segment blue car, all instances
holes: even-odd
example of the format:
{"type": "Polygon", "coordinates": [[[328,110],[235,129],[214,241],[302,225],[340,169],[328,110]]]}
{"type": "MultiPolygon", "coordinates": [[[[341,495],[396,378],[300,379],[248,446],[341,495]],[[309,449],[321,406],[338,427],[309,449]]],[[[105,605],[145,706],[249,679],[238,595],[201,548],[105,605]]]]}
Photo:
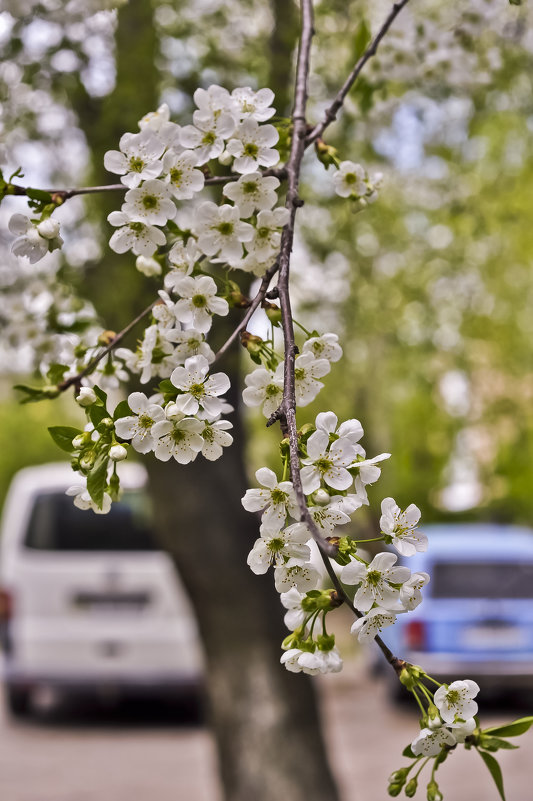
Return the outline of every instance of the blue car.
{"type": "Polygon", "coordinates": [[[429,541],[427,551],[401,561],[413,571],[424,571],[430,574],[431,581],[423,590],[424,600],[414,611],[399,615],[395,624],[384,630],[383,637],[394,653],[412,663],[421,665],[429,674],[442,681],[466,678],[474,679],[485,689],[503,690],[519,688],[533,689],[533,530],[516,526],[473,524],[445,524],[423,527],[429,541]]]}

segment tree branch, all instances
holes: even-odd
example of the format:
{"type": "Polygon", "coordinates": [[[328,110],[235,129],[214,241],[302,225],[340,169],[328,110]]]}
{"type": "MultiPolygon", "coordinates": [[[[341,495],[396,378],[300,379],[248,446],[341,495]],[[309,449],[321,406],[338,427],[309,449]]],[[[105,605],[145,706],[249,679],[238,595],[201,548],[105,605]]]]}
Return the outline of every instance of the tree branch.
{"type": "Polygon", "coordinates": [[[374,39],[364,53],[357,62],[333,101],[326,111],[323,120],[313,128],[307,137],[307,144],[308,146],[321,137],[326,129],[336,118],[338,112],[343,106],[345,99],[365,65],[376,53],[381,41],[402,9],[406,6],[409,0],[398,0],[393,6],[388,16],[374,39]]]}
{"type": "Polygon", "coordinates": [[[62,392],[66,391],[69,387],[78,385],[82,378],[90,374],[99,362],[119,344],[122,340],[135,326],[139,322],[150,312],[158,300],[155,300],[148,306],[133,320],[117,334],[113,338],[110,343],[95,356],[82,371],[57,385],[58,390],[62,392]]]}

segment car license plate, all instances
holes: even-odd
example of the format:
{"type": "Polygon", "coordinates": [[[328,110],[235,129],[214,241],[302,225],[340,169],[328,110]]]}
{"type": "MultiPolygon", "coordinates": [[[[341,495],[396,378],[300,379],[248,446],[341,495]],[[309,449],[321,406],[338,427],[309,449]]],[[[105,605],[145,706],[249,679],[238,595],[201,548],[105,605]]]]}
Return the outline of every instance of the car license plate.
{"type": "Polygon", "coordinates": [[[461,642],[462,646],[470,648],[483,650],[500,649],[502,650],[523,647],[526,643],[525,631],[515,626],[503,626],[476,626],[470,627],[464,630],[461,637],[461,642]]]}

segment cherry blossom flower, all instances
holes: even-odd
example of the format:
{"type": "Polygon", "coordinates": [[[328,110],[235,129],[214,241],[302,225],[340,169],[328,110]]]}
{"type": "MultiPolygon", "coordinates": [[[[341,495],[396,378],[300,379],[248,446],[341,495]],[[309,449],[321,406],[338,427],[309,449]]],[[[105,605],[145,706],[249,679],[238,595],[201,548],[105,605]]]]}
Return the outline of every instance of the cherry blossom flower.
{"type": "Polygon", "coordinates": [[[218,118],[222,113],[233,114],[236,108],[235,101],[226,88],[213,84],[206,89],[200,88],[195,90],[193,98],[198,110],[194,112],[193,119],[218,118]]]}
{"type": "Polygon", "coordinates": [[[279,250],[281,239],[281,228],[288,223],[290,215],[289,210],[283,207],[278,207],[272,211],[268,210],[260,211],[257,217],[257,222],[253,239],[247,244],[247,248],[259,261],[265,261],[271,254],[275,253],[279,250]]]}
{"type": "Polygon", "coordinates": [[[274,99],[274,92],[267,87],[255,92],[249,87],[241,87],[233,90],[231,96],[235,104],[237,112],[242,119],[249,118],[256,120],[258,122],[263,122],[272,117],[275,113],[275,108],[271,106],[274,99]]]}
{"type": "Polygon", "coordinates": [[[280,186],[280,181],[274,176],[263,177],[258,171],[241,175],[237,181],[228,183],[223,187],[223,194],[231,200],[239,207],[241,218],[248,218],[256,211],[270,210],[277,201],[276,189],[280,186]]]}
{"type": "Polygon", "coordinates": [[[417,607],[423,600],[421,591],[422,587],[428,584],[430,580],[429,574],[425,572],[414,572],[407,581],[403,583],[400,589],[400,602],[406,611],[411,611],[417,607]]]}
{"type": "Polygon", "coordinates": [[[208,377],[209,363],[203,355],[197,355],[188,358],[183,366],[179,366],[174,369],[170,377],[172,384],[184,394],[178,395],[175,404],[180,413],[194,416],[200,408],[204,409],[211,419],[216,418],[222,411],[222,402],[218,396],[223,394],[230,388],[230,382],[228,376],[222,372],[216,373],[208,377]]]}
{"type": "Polygon", "coordinates": [[[336,194],[342,197],[349,197],[353,195],[357,197],[365,196],[367,190],[367,186],[366,182],[367,174],[365,169],[359,164],[354,163],[350,161],[343,161],[333,176],[333,181],[336,194]]]}
{"type": "MultiPolygon", "coordinates": [[[[305,353],[296,357],[295,364],[295,386],[296,402],[298,406],[302,407],[307,405],[315,399],[323,385],[318,379],[326,375],[331,370],[330,363],[325,359],[317,359],[310,353],[305,353]]],[[[283,379],[284,372],[284,364],[283,362],[278,365],[275,376],[279,380],[283,379]]]]}
{"type": "Polygon", "coordinates": [[[214,461],[221,457],[223,453],[223,448],[231,445],[233,441],[233,436],[227,432],[233,427],[231,422],[226,420],[220,420],[212,422],[204,420],[204,427],[200,433],[203,439],[203,445],[201,451],[202,455],[210,461],[214,461]]]}
{"type": "Polygon", "coordinates": [[[368,566],[357,560],[353,560],[347,565],[342,568],[341,579],[345,584],[360,584],[354,598],[354,605],[360,610],[365,612],[371,609],[374,603],[385,609],[397,609],[401,589],[393,585],[402,584],[410,578],[411,572],[408,568],[400,566],[394,567],[398,557],[394,554],[384,552],[377,555],[368,566]]]}
{"type": "Polygon", "coordinates": [[[247,563],[255,574],[265,574],[270,566],[283,567],[290,559],[292,565],[303,565],[310,559],[310,550],[306,543],[309,538],[308,532],[298,531],[291,526],[284,530],[274,530],[262,531],[261,537],[255,541],[254,545],[247,558],[247,563]]]}
{"type": "Polygon", "coordinates": [[[391,543],[399,553],[405,556],[413,556],[417,551],[422,552],[427,550],[427,537],[416,530],[421,514],[417,506],[410,504],[404,512],[400,509],[393,498],[389,497],[382,500],[380,523],[381,530],[385,536],[385,541],[391,543]]]}
{"type": "Polygon", "coordinates": [[[427,757],[435,756],[440,753],[443,747],[447,745],[453,745],[457,742],[454,736],[446,727],[441,727],[436,729],[423,728],[411,744],[411,748],[416,757],[420,755],[427,757]]]}
{"type": "Polygon", "coordinates": [[[449,723],[448,725],[451,729],[457,743],[464,743],[466,738],[474,732],[477,726],[475,718],[471,717],[464,721],[449,723]]]}
{"type": "Polygon", "coordinates": [[[273,147],[278,141],[279,135],[275,127],[271,125],[260,125],[253,119],[248,118],[240,124],[227,145],[227,151],[230,155],[235,157],[233,168],[236,172],[244,174],[254,172],[258,166],[273,167],[279,160],[279,153],[273,147]]]}
{"type": "Polygon", "coordinates": [[[158,327],[161,331],[166,329],[173,328],[176,324],[177,319],[175,313],[175,304],[164,290],[159,290],[158,294],[161,300],[155,304],[152,310],[152,316],[156,319],[158,327]]]}
{"type": "Polygon", "coordinates": [[[202,190],[205,182],[205,178],[202,172],[195,168],[197,165],[197,155],[192,151],[186,150],[179,154],[173,151],[167,152],[163,159],[163,171],[165,175],[165,180],[169,182],[172,194],[180,200],[193,198],[194,194],[202,190]]]}
{"type": "Polygon", "coordinates": [[[90,509],[97,514],[107,514],[110,510],[112,502],[108,493],[103,494],[102,509],[93,501],[85,485],[73,485],[67,489],[65,494],[74,498],[73,502],[76,507],[82,510],[86,510],[90,509]]]}
{"type": "Polygon", "coordinates": [[[291,558],[288,563],[282,567],[275,567],[274,572],[276,590],[280,593],[289,591],[294,586],[299,592],[307,592],[317,588],[320,578],[320,573],[310,563],[303,565],[295,564],[291,558]]]}
{"type": "Polygon", "coordinates": [[[275,374],[263,367],[259,367],[245,377],[246,388],[242,392],[243,401],[248,406],[252,407],[262,405],[262,413],[268,418],[278,407],[282,399],[283,393],[283,376],[275,374]]]}
{"type": "Polygon", "coordinates": [[[48,253],[60,248],[64,241],[59,235],[60,225],[58,221],[49,218],[39,223],[33,224],[29,218],[21,214],[13,214],[10,219],[8,225],[9,231],[17,236],[11,247],[12,252],[19,257],[27,257],[32,264],[38,261],[48,253]]]}
{"type": "Polygon", "coordinates": [[[329,437],[325,431],[316,430],[307,441],[307,457],[301,460],[304,465],[301,471],[301,478],[304,492],[307,496],[318,489],[323,481],[334,489],[341,491],[348,489],[353,482],[353,478],[346,468],[352,463],[356,452],[354,446],[348,440],[343,438],[335,441],[330,446],[329,437]]]}
{"type": "Polygon", "coordinates": [[[396,615],[392,612],[386,609],[376,606],[361,618],[359,618],[351,625],[351,633],[357,635],[359,642],[363,643],[375,638],[383,629],[393,624],[396,619],[396,615]]]}
{"type": "Polygon", "coordinates": [[[201,433],[203,429],[203,422],[195,418],[178,415],[173,419],[160,420],[153,426],[153,436],[155,441],[154,454],[160,461],[167,461],[173,457],[179,464],[187,464],[195,460],[204,443],[201,433]]]}
{"type": "Polygon", "coordinates": [[[166,148],[179,147],[180,135],[181,129],[179,125],[170,121],[170,112],[168,104],[164,103],[159,106],[156,112],[150,112],[143,117],[139,122],[139,127],[142,131],[149,130],[156,134],[158,139],[163,143],[166,148]]]}
{"type": "Polygon", "coordinates": [[[328,651],[324,651],[317,649],[313,652],[296,648],[286,651],[282,656],[280,661],[290,672],[302,672],[312,675],[322,674],[334,672],[339,672],[342,668],[343,663],[337,648],[334,647],[328,651]]]}
{"type": "Polygon", "coordinates": [[[206,201],[197,210],[194,232],[198,237],[198,246],[203,253],[208,256],[213,256],[217,255],[231,264],[242,258],[243,250],[242,242],[250,242],[254,234],[254,228],[249,224],[241,221],[239,208],[225,204],[218,206],[214,202],[206,201]]]}
{"type": "Polygon", "coordinates": [[[364,433],[361,423],[356,419],[350,419],[343,422],[337,429],[338,418],[332,411],[317,414],[315,422],[316,429],[324,431],[329,435],[334,435],[338,437],[348,439],[354,446],[357,454],[364,456],[365,452],[358,443],[364,433]]]}
{"type": "Polygon", "coordinates": [[[229,306],[226,300],[217,296],[217,287],[215,281],[209,276],[203,275],[196,278],[188,276],[175,283],[175,291],[182,297],[176,302],[175,313],[178,320],[187,325],[191,325],[201,333],[206,333],[211,327],[213,313],[224,317],[228,314],[229,306]]]}
{"type": "Polygon", "coordinates": [[[124,133],[119,142],[120,151],[114,150],[107,151],[104,156],[104,166],[109,172],[121,175],[121,182],[131,188],[138,187],[142,181],[156,178],[160,175],[162,168],[161,156],[166,146],[151,129],[147,128],[139,133],[124,133]]]}
{"type": "Polygon", "coordinates": [[[193,115],[194,125],[188,125],[181,129],[180,142],[183,147],[194,150],[197,160],[197,165],[201,165],[212,159],[219,157],[225,149],[225,141],[235,132],[235,121],[231,114],[220,112],[218,116],[210,115],[203,116],[199,111],[193,115]]]}
{"type": "Polygon", "coordinates": [[[181,330],[173,329],[164,332],[164,337],[170,342],[175,344],[173,355],[177,365],[182,364],[191,356],[200,355],[204,356],[210,364],[214,359],[214,353],[201,332],[191,328],[192,329],[181,330]]]}
{"type": "Polygon", "coordinates": [[[139,222],[149,225],[165,225],[167,221],[175,216],[176,207],[171,199],[169,185],[159,180],[153,179],[145,181],[139,188],[130,189],[126,194],[122,210],[132,222],[139,222]]]}
{"type": "Polygon", "coordinates": [[[336,362],[340,360],[343,352],[341,347],[338,343],[338,335],[331,333],[326,333],[317,337],[312,337],[305,341],[302,349],[302,353],[311,352],[317,358],[324,358],[331,362],[336,362]]]}
{"type": "Polygon", "coordinates": [[[293,586],[289,591],[280,594],[280,598],[282,605],[288,610],[284,617],[284,622],[288,629],[293,631],[303,625],[307,613],[302,609],[302,601],[305,595],[301,593],[293,586]]]}
{"type": "Polygon", "coordinates": [[[179,240],[174,243],[168,254],[168,261],[171,268],[164,279],[164,285],[167,290],[175,292],[177,283],[183,278],[191,274],[197,261],[201,256],[201,252],[198,248],[194,237],[189,237],[186,246],[182,240],[179,240]]]}
{"type": "Polygon", "coordinates": [[[109,243],[111,249],[118,253],[124,253],[131,249],[136,256],[141,255],[147,257],[152,256],[157,248],[166,244],[165,234],[157,227],[136,221],[131,221],[130,217],[122,211],[113,211],[108,216],[109,223],[119,229],[113,233],[109,243]]]}
{"type": "MultiPolygon", "coordinates": [[[[312,506],[308,507],[308,511],[316,526],[320,532],[324,537],[328,537],[332,535],[335,528],[339,525],[344,525],[350,521],[350,517],[333,504],[330,506],[312,506]]],[[[296,522],[293,527],[299,527],[307,533],[307,539],[310,539],[312,535],[306,523],[304,522],[296,522]]]]}
{"type": "Polygon", "coordinates": [[[153,450],[154,440],[152,430],[155,423],[165,418],[165,413],[162,407],[150,401],[144,393],[135,392],[128,395],[128,404],[134,415],[120,418],[115,422],[115,430],[120,439],[132,440],[132,446],[138,453],[147,453],[153,450]]]}
{"type": "Polygon", "coordinates": [[[479,692],[479,687],[477,683],[471,680],[468,679],[460,681],[455,681],[449,685],[443,685],[437,689],[434,695],[434,702],[442,718],[446,723],[451,724],[455,722],[462,722],[475,716],[478,709],[478,705],[473,699],[479,692]]]}
{"type": "Polygon", "coordinates": [[[264,489],[253,488],[247,490],[241,501],[244,508],[250,512],[263,511],[262,518],[262,524],[267,529],[277,531],[283,527],[288,514],[295,519],[299,516],[299,508],[292,482],[287,480],[279,482],[275,473],[268,468],[264,467],[256,471],[255,476],[258,482],[264,489]]]}

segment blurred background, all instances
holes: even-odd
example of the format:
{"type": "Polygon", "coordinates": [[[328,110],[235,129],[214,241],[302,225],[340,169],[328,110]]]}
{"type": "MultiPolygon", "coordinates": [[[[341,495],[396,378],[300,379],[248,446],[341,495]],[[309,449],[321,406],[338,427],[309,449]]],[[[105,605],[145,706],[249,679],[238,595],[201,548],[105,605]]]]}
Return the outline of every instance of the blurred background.
{"type": "MultiPolygon", "coordinates": [[[[293,280],[298,320],[308,328],[338,332],[345,351],[315,403],[301,411],[300,424],[326,409],[362,420],[366,453],[392,452],[367,506],[356,514],[353,532],[362,538],[376,532],[381,498],[391,494],[402,507],[416,502],[431,540],[457,544],[435,551],[453,575],[474,561],[488,584],[466,600],[453,582],[426,601],[403,647],[414,653],[455,654],[451,672],[467,666],[490,675],[500,706],[488,708],[488,719],[530,712],[533,681],[532,521],[533,228],[530,224],[533,129],[531,9],[501,0],[423,1],[406,8],[351,93],[341,118],[328,130],[327,143],[385,180],[377,203],[360,212],[333,194],[331,175],[309,155],[306,160],[293,280]],[[441,634],[435,621],[456,618],[456,632],[441,634]]],[[[145,462],[148,475],[131,476],[131,497],[149,486],[152,513],[145,501],[126,504],[125,528],[151,532],[151,543],[118,558],[82,543],[58,540],[64,477],[49,468],[30,474],[13,501],[12,547],[3,542],[2,569],[22,558],[26,581],[50,599],[55,586],[72,616],[63,663],[63,680],[108,671],[95,696],[63,708],[47,675],[3,718],[0,788],[13,801],[65,801],[136,797],[220,799],[270,799],[289,791],[291,799],[337,798],[326,752],[343,799],[382,799],[388,773],[402,764],[400,751],[416,734],[416,716],[395,703],[385,674],[377,681],[366,678],[373,656],[361,654],[339,626],[348,663],[341,675],[312,683],[279,670],[279,642],[285,634],[269,579],[250,576],[245,557],[258,532],[238,502],[258,465],[276,467],[278,434],[264,429],[264,419],[241,410],[235,393],[235,446],[219,465],[178,467],[145,462]],[[119,685],[127,672],[166,690],[124,707],[119,685]],[[314,700],[317,691],[326,741],[321,740],[314,700]],[[189,659],[186,682],[178,653],[189,659]],[[62,578],[52,572],[59,552],[62,578]],[[180,690],[170,705],[168,686],[180,690]],[[298,765],[298,781],[288,779],[298,765]]],[[[6,177],[22,165],[25,185],[60,188],[114,182],[103,168],[103,156],[144,114],[166,101],[176,122],[188,122],[197,85],[272,87],[280,117],[290,113],[294,48],[298,32],[298,7],[283,0],[177,0],[173,3],[132,0],[113,12],[102,2],[6,0],[0,13],[0,39],[5,57],[0,67],[2,166],[6,177]]],[[[131,258],[109,251],[106,217],[121,201],[110,193],[71,201],[56,212],[66,233],[64,250],[32,265],[10,254],[9,215],[27,210],[23,199],[9,198],[0,207],[0,370],[0,502],[18,469],[62,461],[46,426],[80,422],[72,398],[20,406],[10,387],[61,358],[81,338],[93,341],[102,328],[119,331],[157,291],[156,281],[135,272],[131,258]]],[[[389,2],[316,2],[316,35],[309,116],[316,121],[389,9],[389,2]]],[[[474,754],[459,754],[442,769],[441,788],[458,801],[495,791],[474,754]]],[[[521,749],[502,758],[511,799],[527,799],[532,744],[525,737],[521,749]]],[[[4,574],[0,606],[5,620],[16,620],[18,599],[4,574]]],[[[233,352],[221,367],[235,378],[251,365],[233,352]]],[[[62,662],[58,644],[27,659],[62,662]]],[[[59,606],[50,605],[48,625],[56,632],[59,606]]]]}

